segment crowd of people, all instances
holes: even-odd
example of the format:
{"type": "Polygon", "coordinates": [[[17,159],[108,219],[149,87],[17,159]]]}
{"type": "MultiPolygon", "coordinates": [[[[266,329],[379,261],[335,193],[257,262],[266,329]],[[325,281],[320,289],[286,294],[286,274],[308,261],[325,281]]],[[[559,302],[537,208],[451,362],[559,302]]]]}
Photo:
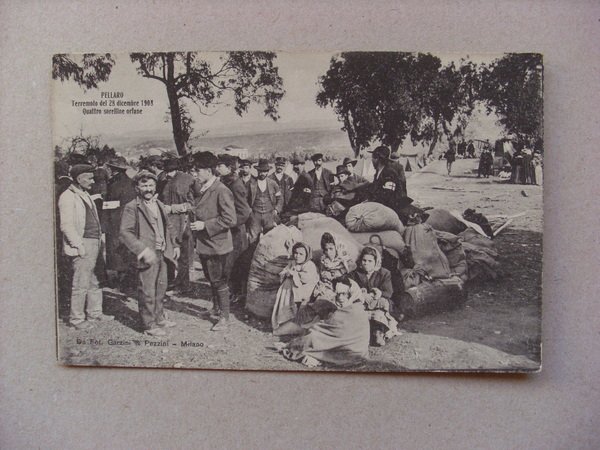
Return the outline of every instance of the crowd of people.
{"type": "MultiPolygon", "coordinates": [[[[229,326],[230,304],[244,302],[246,285],[244,278],[249,268],[248,254],[262,234],[304,212],[319,212],[342,220],[348,208],[366,200],[382,203],[396,211],[401,218],[415,212],[407,193],[403,167],[386,146],[379,146],[372,152],[373,180],[368,180],[355,173],[356,160],[346,157],[333,173],[323,166],[323,155],[317,152],[311,156],[312,170],[305,170],[306,160],[278,157],[272,162],[262,158],[255,163],[223,153],[199,152],[178,158],[155,156],[145,158],[132,179],[128,174],[135,172],[122,156],[93,164],[80,154],[73,154],[58,163],[56,184],[58,239],[62,248],[58,263],[59,293],[70,300],[68,323],[78,330],[91,328],[100,322],[114,320],[102,310],[102,285],[107,284],[137,296],[141,329],[147,335],[165,337],[167,328],[177,325],[167,315],[164,304],[169,289],[184,294],[191,294],[190,271],[196,254],[210,287],[213,307],[207,314],[213,322],[212,331],[226,331],[229,326]],[[290,175],[285,171],[289,163],[293,169],[290,175]]],[[[356,354],[362,354],[370,339],[378,346],[397,332],[397,323],[390,313],[391,283],[389,273],[381,265],[381,256],[376,248],[367,246],[357,261],[350,261],[336,236],[326,233],[322,238],[323,255],[318,268],[311,262],[311,249],[303,243],[296,244],[290,264],[281,274],[282,283],[273,315],[274,335],[301,333],[305,342],[311,334],[311,349],[319,348],[318,332],[333,335],[324,329],[348,320],[363,323],[350,329],[364,337],[358,340],[362,349],[351,349],[356,354]],[[368,337],[364,344],[365,322],[368,337]]],[[[301,355],[297,341],[289,357],[301,355]]]]}

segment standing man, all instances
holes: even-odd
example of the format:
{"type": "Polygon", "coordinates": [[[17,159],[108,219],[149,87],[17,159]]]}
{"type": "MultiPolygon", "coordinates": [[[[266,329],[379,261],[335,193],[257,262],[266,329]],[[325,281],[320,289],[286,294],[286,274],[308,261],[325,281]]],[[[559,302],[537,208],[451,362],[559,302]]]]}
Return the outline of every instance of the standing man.
{"type": "Polygon", "coordinates": [[[231,255],[232,266],[237,276],[230,280],[230,286],[232,302],[236,303],[240,298],[245,296],[245,291],[244,274],[237,270],[239,257],[248,247],[248,241],[246,225],[252,211],[247,200],[248,196],[246,187],[241,179],[234,171],[236,164],[236,158],[227,154],[219,154],[216,169],[222,183],[229,188],[233,195],[237,220],[235,226],[231,228],[233,247],[233,251],[231,255]]]}
{"type": "Polygon", "coordinates": [[[391,153],[389,148],[385,146],[378,146],[372,153],[372,163],[376,172],[370,190],[370,201],[381,203],[395,210],[397,196],[401,195],[401,184],[396,172],[390,167],[390,157],[391,153]]]}
{"type": "Polygon", "coordinates": [[[233,193],[215,176],[214,171],[217,165],[217,158],[210,152],[200,152],[195,155],[192,172],[197,181],[201,186],[194,201],[191,212],[194,219],[190,226],[196,240],[196,246],[205,276],[211,286],[213,301],[212,317],[218,319],[211,331],[227,330],[229,323],[229,308],[230,302],[229,279],[231,268],[231,254],[233,250],[233,243],[231,229],[236,226],[237,221],[233,193]]]}
{"type": "Polygon", "coordinates": [[[252,179],[251,168],[252,166],[251,161],[243,159],[239,161],[239,176],[248,191],[250,180],[252,179]]]}
{"type": "Polygon", "coordinates": [[[270,175],[269,174],[269,178],[276,182],[278,185],[283,198],[283,210],[286,210],[287,206],[289,203],[292,193],[294,182],[292,178],[284,172],[286,167],[287,161],[285,157],[277,157],[275,161],[275,172],[270,175]]]}
{"type": "Polygon", "coordinates": [[[163,328],[172,327],[177,324],[166,319],[163,308],[163,302],[167,287],[167,263],[175,265],[180,253],[179,247],[175,240],[172,229],[163,203],[157,200],[156,191],[157,176],[148,170],[141,170],[135,178],[137,197],[126,205],[123,211],[120,230],[120,238],[122,242],[129,250],[135,258],[134,266],[138,273],[138,307],[145,335],[162,336],[167,335],[163,328]]]}
{"type": "Polygon", "coordinates": [[[296,158],[292,161],[293,170],[295,177],[295,181],[290,200],[286,212],[292,214],[298,214],[309,211],[310,207],[310,198],[312,190],[312,181],[304,167],[305,163],[304,159],[296,158]]]}
{"type": "Polygon", "coordinates": [[[109,178],[106,189],[106,194],[103,205],[102,223],[106,238],[106,247],[107,269],[116,273],[120,290],[125,293],[133,289],[136,284],[135,275],[131,269],[131,264],[128,258],[128,254],[123,247],[119,238],[120,232],[121,216],[126,204],[132,201],[136,196],[135,182],[125,173],[128,168],[124,157],[115,157],[108,161],[106,165],[109,172],[109,178]]]}
{"type": "Polygon", "coordinates": [[[323,154],[319,153],[315,153],[311,158],[315,167],[311,170],[308,173],[312,183],[312,188],[310,200],[310,207],[311,211],[322,213],[325,211],[325,207],[324,198],[330,194],[332,188],[331,183],[333,179],[333,175],[331,171],[323,167],[323,154]]]}
{"type": "Polygon", "coordinates": [[[61,195],[58,202],[60,217],[60,225],[63,236],[63,252],[71,258],[73,270],[69,324],[79,330],[92,328],[92,322],[113,320],[114,316],[104,315],[102,311],[102,293],[95,270],[98,260],[102,258],[101,245],[101,225],[96,207],[89,194],[91,188],[94,182],[94,169],[91,165],[77,164],[72,167],[70,172],[73,183],[61,195]]]}
{"type": "Polygon", "coordinates": [[[252,210],[248,224],[249,241],[253,242],[258,239],[259,235],[267,232],[274,228],[280,217],[283,206],[283,197],[280,191],[277,183],[268,177],[270,169],[269,162],[265,159],[259,159],[257,167],[258,177],[250,181],[248,195],[248,203],[252,210]]]}
{"type": "Polygon", "coordinates": [[[407,196],[407,185],[405,172],[404,168],[400,162],[400,157],[397,152],[391,152],[388,167],[395,171],[398,179],[399,185],[399,196],[407,196]]]}
{"type": "Polygon", "coordinates": [[[355,167],[357,163],[357,160],[353,160],[349,157],[345,157],[342,164],[346,169],[348,173],[348,180],[358,184],[362,184],[368,181],[368,180],[355,172],[355,167]]]}
{"type": "Polygon", "coordinates": [[[193,263],[193,244],[187,211],[193,202],[193,196],[195,180],[193,176],[179,170],[182,161],[175,158],[169,158],[164,161],[165,183],[158,197],[169,209],[168,219],[172,226],[175,239],[181,250],[177,268],[177,276],[174,272],[174,266],[169,266],[169,283],[182,294],[189,293],[191,288],[190,279],[190,268],[193,263]]]}

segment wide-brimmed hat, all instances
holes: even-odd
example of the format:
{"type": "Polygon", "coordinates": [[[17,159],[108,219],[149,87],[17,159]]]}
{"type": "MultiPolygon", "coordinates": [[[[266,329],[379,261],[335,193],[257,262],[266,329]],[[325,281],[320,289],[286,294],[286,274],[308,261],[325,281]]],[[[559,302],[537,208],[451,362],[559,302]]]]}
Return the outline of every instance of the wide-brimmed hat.
{"type": "Polygon", "coordinates": [[[134,180],[136,183],[140,180],[145,178],[149,178],[155,180],[153,181],[157,181],[157,175],[152,172],[148,170],[144,169],[142,169],[135,175],[134,180]]]}
{"type": "Polygon", "coordinates": [[[86,164],[76,164],[71,168],[70,173],[70,175],[73,180],[77,180],[78,176],[84,173],[91,173],[93,174],[95,169],[92,165],[86,164]]]}
{"type": "Polygon", "coordinates": [[[275,160],[275,166],[285,166],[287,162],[287,159],[284,157],[277,157],[275,160]]]}
{"type": "Polygon", "coordinates": [[[127,170],[129,167],[125,158],[121,156],[117,156],[110,159],[106,164],[108,166],[115,169],[127,170]]]}
{"type": "Polygon", "coordinates": [[[342,164],[345,166],[349,164],[352,164],[352,166],[356,166],[357,162],[357,160],[352,160],[351,158],[347,157],[345,157],[342,164]]]}
{"type": "Polygon", "coordinates": [[[316,153],[311,156],[311,160],[314,162],[320,159],[323,159],[323,154],[321,153],[316,153]]]}
{"type": "Polygon", "coordinates": [[[270,171],[271,168],[268,160],[266,159],[261,159],[263,158],[259,159],[256,169],[259,173],[260,172],[270,171]]]}
{"type": "Polygon", "coordinates": [[[337,165],[336,168],[336,174],[334,175],[338,176],[343,174],[350,175],[350,173],[347,168],[345,164],[343,165],[337,165]]]}
{"type": "Polygon", "coordinates": [[[372,153],[372,157],[377,157],[375,158],[389,160],[391,155],[391,152],[388,146],[380,146],[371,151],[369,149],[368,153],[372,153]]]}

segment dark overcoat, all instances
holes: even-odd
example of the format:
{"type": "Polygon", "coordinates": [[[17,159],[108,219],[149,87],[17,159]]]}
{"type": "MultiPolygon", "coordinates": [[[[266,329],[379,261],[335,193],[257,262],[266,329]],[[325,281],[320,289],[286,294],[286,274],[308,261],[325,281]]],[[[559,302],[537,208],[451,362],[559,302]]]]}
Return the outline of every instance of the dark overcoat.
{"type": "Polygon", "coordinates": [[[106,264],[107,269],[122,272],[126,271],[130,263],[127,256],[127,252],[123,251],[119,237],[122,213],[127,204],[136,198],[135,182],[127,175],[125,171],[120,171],[108,180],[106,191],[105,201],[118,201],[120,205],[116,208],[103,210],[101,214],[102,224],[103,231],[106,233],[106,264]]]}

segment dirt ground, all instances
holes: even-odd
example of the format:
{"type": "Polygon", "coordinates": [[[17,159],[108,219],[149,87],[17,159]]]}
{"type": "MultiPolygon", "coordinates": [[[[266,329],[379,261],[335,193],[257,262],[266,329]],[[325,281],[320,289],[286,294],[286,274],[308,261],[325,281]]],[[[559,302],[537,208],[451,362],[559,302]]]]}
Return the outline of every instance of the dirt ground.
{"type": "MultiPolygon", "coordinates": [[[[510,215],[526,211],[526,215],[518,218],[502,233],[495,240],[502,268],[502,275],[496,281],[468,282],[468,302],[460,309],[401,322],[402,335],[394,338],[383,348],[371,348],[371,359],[351,370],[397,371],[402,370],[467,370],[472,369],[511,370],[517,367],[534,371],[540,363],[542,256],[542,187],[509,184],[496,178],[478,179],[474,173],[477,160],[459,160],[454,164],[452,177],[445,176],[445,162],[436,161],[417,173],[411,173],[408,179],[409,194],[419,205],[445,208],[462,212],[467,208],[474,208],[485,215],[510,215]]],[[[273,343],[279,340],[271,335],[269,323],[255,318],[240,307],[233,307],[233,322],[228,332],[210,332],[212,323],[201,314],[211,306],[208,300],[208,290],[198,271],[196,275],[195,291],[188,297],[172,296],[166,304],[170,319],[178,323],[165,338],[149,338],[140,333],[136,301],[114,290],[105,289],[104,305],[105,313],[115,315],[116,321],[102,323],[87,331],[77,331],[64,323],[67,312],[64,300],[59,301],[58,341],[59,361],[66,364],[118,366],[272,370],[307,370],[304,366],[286,360],[273,349],[273,343]]],[[[340,370],[333,367],[322,367],[315,370],[340,370]]]]}

